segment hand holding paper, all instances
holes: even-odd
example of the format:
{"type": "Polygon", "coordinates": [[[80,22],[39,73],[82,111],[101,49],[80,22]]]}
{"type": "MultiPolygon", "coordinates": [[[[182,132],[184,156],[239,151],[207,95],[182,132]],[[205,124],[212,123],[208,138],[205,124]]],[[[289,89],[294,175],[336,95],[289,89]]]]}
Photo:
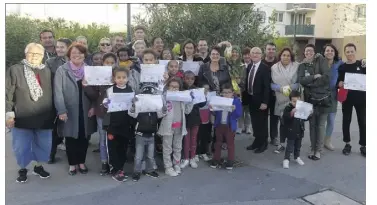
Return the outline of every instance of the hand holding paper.
{"type": "Polygon", "coordinates": [[[85,82],[86,80],[86,85],[112,85],[112,67],[110,66],[85,66],[84,69],[85,76],[84,77],[85,82]]]}
{"type": "Polygon", "coordinates": [[[167,91],[166,94],[166,100],[169,101],[173,101],[188,102],[192,102],[193,99],[192,98],[191,91],[187,90],[185,91],[167,91]]]}

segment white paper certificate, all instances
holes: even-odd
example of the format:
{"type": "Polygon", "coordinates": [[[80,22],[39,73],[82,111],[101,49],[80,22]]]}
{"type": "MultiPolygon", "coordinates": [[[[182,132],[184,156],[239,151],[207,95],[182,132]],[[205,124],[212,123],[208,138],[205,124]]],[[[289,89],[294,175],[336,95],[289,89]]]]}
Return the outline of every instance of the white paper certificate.
{"type": "Polygon", "coordinates": [[[210,101],[211,97],[216,96],[216,91],[211,91],[213,92],[208,92],[206,98],[207,96],[207,101],[210,101]]]}
{"type": "Polygon", "coordinates": [[[197,77],[199,70],[200,66],[199,62],[183,62],[182,66],[182,70],[185,71],[192,71],[197,77]]]}
{"type": "Polygon", "coordinates": [[[349,73],[345,73],[344,87],[345,89],[362,91],[366,91],[366,76],[365,74],[349,73]]]}
{"type": "Polygon", "coordinates": [[[185,91],[167,91],[166,94],[166,99],[167,101],[171,101],[188,102],[192,102],[192,98],[190,94],[191,91],[187,90],[185,91]]]}
{"type": "Polygon", "coordinates": [[[112,85],[112,67],[110,66],[85,66],[84,69],[85,77],[84,77],[87,83],[87,85],[112,85]]]}
{"type": "Polygon", "coordinates": [[[192,102],[194,103],[192,104],[196,104],[201,103],[206,101],[205,90],[204,88],[198,88],[200,89],[195,89],[189,90],[193,92],[194,98],[192,102]]]}
{"type": "Polygon", "coordinates": [[[156,64],[141,64],[140,82],[151,82],[158,83],[163,81],[164,80],[163,76],[166,70],[164,65],[156,64]]]}
{"type": "Polygon", "coordinates": [[[168,64],[170,60],[159,60],[159,64],[162,65],[167,66],[167,64],[168,64]]]}
{"type": "Polygon", "coordinates": [[[211,105],[213,111],[221,110],[226,111],[230,111],[232,106],[233,106],[233,98],[228,98],[217,96],[212,96],[210,99],[209,105],[211,105]]]}
{"type": "Polygon", "coordinates": [[[307,120],[309,116],[313,111],[313,105],[309,103],[301,101],[297,101],[296,104],[296,111],[294,115],[295,118],[304,119],[302,120],[307,120]]]}
{"type": "Polygon", "coordinates": [[[136,95],[137,99],[138,99],[135,103],[135,112],[137,113],[154,112],[158,112],[162,110],[163,104],[162,96],[160,95],[142,94],[136,95]]]}
{"type": "Polygon", "coordinates": [[[107,97],[110,99],[110,102],[108,106],[108,112],[115,112],[128,110],[132,105],[132,99],[134,98],[135,94],[134,92],[130,93],[113,93],[107,97]]]}

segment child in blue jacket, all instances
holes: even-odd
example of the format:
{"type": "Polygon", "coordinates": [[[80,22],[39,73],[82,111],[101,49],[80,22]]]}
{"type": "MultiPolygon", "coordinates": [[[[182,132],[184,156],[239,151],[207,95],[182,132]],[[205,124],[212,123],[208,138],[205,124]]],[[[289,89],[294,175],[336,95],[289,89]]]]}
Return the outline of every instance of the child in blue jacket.
{"type": "Polygon", "coordinates": [[[228,98],[233,98],[233,103],[232,110],[228,111],[214,111],[215,119],[214,125],[216,137],[215,150],[214,157],[212,162],[210,166],[212,168],[218,168],[221,155],[221,146],[225,137],[226,141],[228,153],[228,159],[226,163],[226,169],[230,170],[233,169],[233,165],[235,156],[235,144],[234,146],[235,133],[237,129],[237,120],[241,117],[242,113],[242,105],[240,100],[238,97],[234,96],[234,92],[233,88],[231,84],[226,84],[221,87],[221,96],[228,98]]]}

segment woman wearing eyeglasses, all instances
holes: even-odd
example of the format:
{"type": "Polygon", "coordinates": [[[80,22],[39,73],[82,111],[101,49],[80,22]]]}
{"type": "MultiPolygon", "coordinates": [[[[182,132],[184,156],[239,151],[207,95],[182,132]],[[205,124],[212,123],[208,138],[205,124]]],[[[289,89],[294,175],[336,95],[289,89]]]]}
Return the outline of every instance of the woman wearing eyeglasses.
{"type": "Polygon", "coordinates": [[[110,38],[105,37],[101,39],[99,43],[99,48],[101,53],[103,54],[107,53],[112,52],[112,47],[110,38]]]}
{"type": "Polygon", "coordinates": [[[51,75],[50,69],[46,69],[42,61],[45,50],[42,45],[35,43],[29,43],[25,49],[25,58],[20,63],[13,66],[7,70],[6,83],[6,124],[7,128],[12,128],[12,141],[13,151],[19,167],[17,182],[23,183],[27,181],[27,171],[26,167],[33,161],[35,161],[34,165],[33,173],[41,178],[49,178],[50,174],[44,170],[42,163],[48,162],[51,149],[52,139],[52,130],[54,126],[55,111],[53,105],[53,97],[51,75]]]}

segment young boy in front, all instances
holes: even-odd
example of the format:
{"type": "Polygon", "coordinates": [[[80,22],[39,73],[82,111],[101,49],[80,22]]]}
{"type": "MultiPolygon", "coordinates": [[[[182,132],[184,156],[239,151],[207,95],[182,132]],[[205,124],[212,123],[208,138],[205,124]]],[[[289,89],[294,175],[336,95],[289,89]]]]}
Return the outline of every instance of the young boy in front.
{"type": "Polygon", "coordinates": [[[285,108],[283,114],[283,131],[288,140],[283,163],[283,168],[288,169],[289,165],[290,157],[293,152],[294,156],[294,160],[300,165],[304,165],[304,163],[300,157],[300,151],[302,140],[304,136],[305,127],[305,123],[310,117],[305,120],[294,117],[296,110],[296,102],[301,99],[301,93],[297,91],[292,91],[289,96],[290,102],[285,108]]]}
{"type": "Polygon", "coordinates": [[[235,133],[237,129],[237,120],[241,117],[242,113],[242,105],[240,100],[238,97],[234,96],[234,92],[232,84],[226,84],[221,87],[221,95],[226,98],[233,98],[233,105],[230,111],[216,111],[213,113],[215,116],[215,120],[214,125],[216,136],[215,152],[213,160],[210,166],[212,168],[218,168],[221,155],[221,147],[224,137],[226,140],[227,147],[228,153],[228,159],[226,163],[226,169],[230,170],[233,169],[235,150],[234,139],[235,141],[235,133]]]}

